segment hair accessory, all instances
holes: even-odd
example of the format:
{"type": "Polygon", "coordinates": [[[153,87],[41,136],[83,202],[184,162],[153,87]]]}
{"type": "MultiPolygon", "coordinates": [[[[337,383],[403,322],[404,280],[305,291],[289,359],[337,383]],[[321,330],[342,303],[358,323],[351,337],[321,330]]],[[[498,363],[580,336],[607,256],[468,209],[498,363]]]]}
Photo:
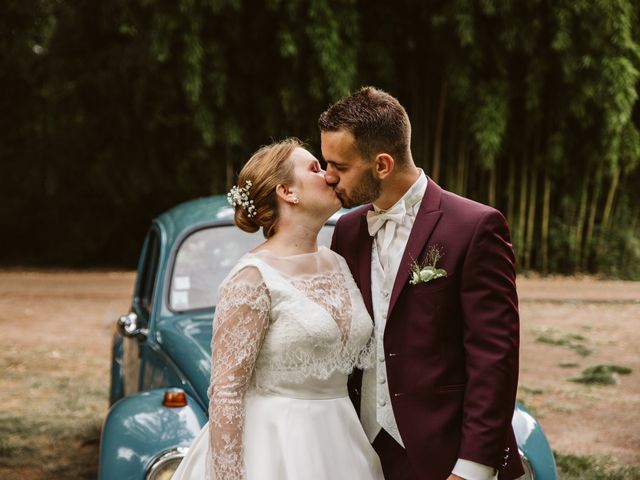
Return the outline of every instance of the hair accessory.
{"type": "Polygon", "coordinates": [[[249,194],[252,183],[250,180],[246,180],[244,187],[240,188],[237,186],[233,186],[227,195],[227,197],[229,204],[235,207],[239,206],[245,209],[248,217],[252,218],[256,215],[256,211],[253,200],[250,201],[249,194]]]}

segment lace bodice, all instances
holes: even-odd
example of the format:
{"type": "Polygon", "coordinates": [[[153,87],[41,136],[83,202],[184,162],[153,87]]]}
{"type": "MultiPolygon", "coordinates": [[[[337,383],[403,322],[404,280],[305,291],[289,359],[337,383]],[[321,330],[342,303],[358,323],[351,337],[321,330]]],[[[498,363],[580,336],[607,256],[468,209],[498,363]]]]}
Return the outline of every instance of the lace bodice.
{"type": "Polygon", "coordinates": [[[249,389],[279,395],[304,397],[316,393],[306,391],[305,384],[310,378],[320,391],[325,383],[330,390],[338,381],[346,390],[346,375],[356,367],[367,368],[373,360],[372,322],[344,259],[322,246],[317,253],[278,257],[265,250],[244,256],[221,285],[214,321],[209,415],[212,470],[216,473],[209,478],[232,480],[244,480],[242,448],[245,394],[249,389]]]}

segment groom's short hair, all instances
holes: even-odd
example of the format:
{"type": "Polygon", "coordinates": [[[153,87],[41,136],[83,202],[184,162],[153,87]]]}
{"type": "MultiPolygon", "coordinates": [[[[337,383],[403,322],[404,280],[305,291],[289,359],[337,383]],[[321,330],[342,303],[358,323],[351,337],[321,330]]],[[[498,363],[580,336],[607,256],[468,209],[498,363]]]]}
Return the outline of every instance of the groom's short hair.
{"type": "Polygon", "coordinates": [[[331,131],[346,130],[351,132],[355,140],[355,145],[361,155],[367,160],[371,160],[380,153],[387,153],[391,155],[399,166],[405,165],[411,156],[410,151],[411,125],[406,111],[396,98],[386,92],[371,86],[366,86],[336,102],[320,115],[318,124],[321,131],[331,131]]]}

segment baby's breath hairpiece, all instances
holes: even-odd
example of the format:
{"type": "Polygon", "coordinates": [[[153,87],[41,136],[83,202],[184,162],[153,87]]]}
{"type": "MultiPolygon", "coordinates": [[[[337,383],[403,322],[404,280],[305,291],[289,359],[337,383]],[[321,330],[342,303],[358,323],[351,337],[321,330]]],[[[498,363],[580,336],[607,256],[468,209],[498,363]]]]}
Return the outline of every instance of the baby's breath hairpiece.
{"type": "Polygon", "coordinates": [[[233,186],[227,195],[228,202],[235,207],[239,206],[245,209],[249,218],[256,216],[256,211],[253,200],[250,201],[249,194],[252,183],[250,180],[246,180],[244,187],[240,188],[237,186],[233,186]]]}

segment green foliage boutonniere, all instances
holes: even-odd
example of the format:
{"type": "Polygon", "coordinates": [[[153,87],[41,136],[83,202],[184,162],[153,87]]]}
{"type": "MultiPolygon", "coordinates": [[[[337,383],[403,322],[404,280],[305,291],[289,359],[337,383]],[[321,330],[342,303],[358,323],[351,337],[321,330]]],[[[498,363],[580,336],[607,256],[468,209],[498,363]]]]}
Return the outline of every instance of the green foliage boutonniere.
{"type": "Polygon", "coordinates": [[[448,276],[446,270],[437,267],[437,263],[444,255],[440,246],[430,246],[427,251],[424,261],[421,266],[416,260],[411,264],[411,278],[409,282],[411,285],[415,285],[428,282],[439,278],[448,276]]]}

